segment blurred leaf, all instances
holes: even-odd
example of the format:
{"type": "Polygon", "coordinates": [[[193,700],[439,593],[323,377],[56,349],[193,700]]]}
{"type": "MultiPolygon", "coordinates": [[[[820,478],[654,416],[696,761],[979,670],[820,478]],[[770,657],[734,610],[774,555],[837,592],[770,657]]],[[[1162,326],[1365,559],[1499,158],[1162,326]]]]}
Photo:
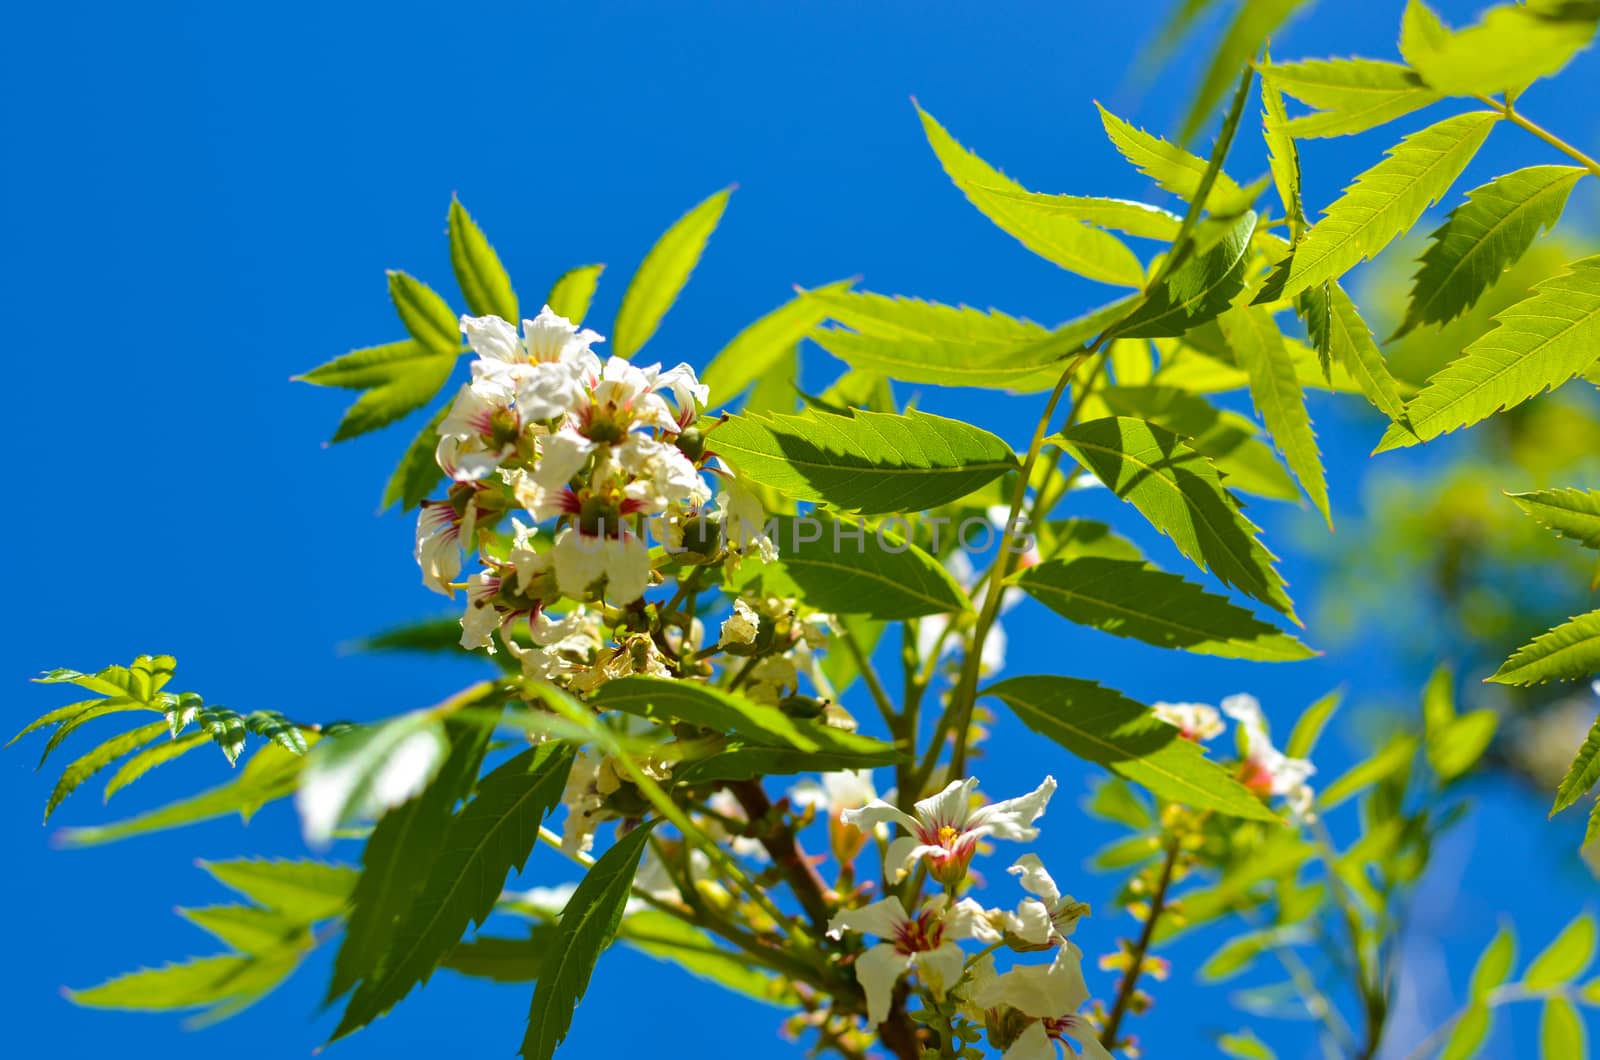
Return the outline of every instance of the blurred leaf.
{"type": "Polygon", "coordinates": [[[128,759],[105,785],[104,800],[108,802],[112,795],[141,777],[155,767],[170,761],[210,741],[210,736],[203,732],[197,732],[158,744],[128,759]]]}
{"type": "Polygon", "coordinates": [[[345,865],[308,859],[297,860],[245,858],[226,861],[199,861],[199,865],[224,885],[267,908],[287,912],[307,923],[336,917],[343,912],[358,875],[355,869],[345,865]]]}
{"type": "Polygon", "coordinates": [[[1366,59],[1313,60],[1262,66],[1262,77],[1283,92],[1317,109],[1315,114],[1292,119],[1284,130],[1296,139],[1338,136],[1362,132],[1427,106],[1441,97],[1423,84],[1419,76],[1404,65],[1366,59]]]}
{"type": "Polygon", "coordinates": [[[1257,304],[1291,298],[1313,286],[1337,278],[1358,263],[1372,257],[1403,232],[1412,227],[1431,204],[1443,196],[1468,163],[1499,118],[1494,113],[1478,112],[1454,116],[1404,138],[1379,164],[1361,174],[1294,248],[1293,254],[1278,265],[1254,300],[1257,304]]]}
{"type": "Polygon", "coordinates": [[[588,314],[601,275],[606,267],[602,264],[589,264],[576,267],[562,274],[552,287],[545,302],[554,313],[569,320],[573,324],[580,324],[588,314]]]}
{"type": "Polygon", "coordinates": [[[1502,924],[1490,944],[1480,956],[1473,970],[1469,988],[1469,996],[1474,1001],[1482,1001],[1497,987],[1505,983],[1509,977],[1515,961],[1516,942],[1513,930],[1509,924],[1502,924]]]}
{"type": "Polygon", "coordinates": [[[632,884],[653,825],[642,825],[618,840],[588,871],[562,912],[558,936],[543,960],[530,1011],[529,1025],[519,1054],[526,1060],[550,1060],[570,1027],[572,1015],[585,992],[600,954],[610,945],[621,924],[632,884]]]}
{"type": "MultiPolygon", "coordinates": [[[[1600,13],[1600,4],[1567,0],[1536,0],[1526,6],[1509,2],[1488,10],[1478,24],[1459,31],[1447,31],[1435,16],[1424,33],[1417,24],[1403,48],[1407,60],[1429,86],[1447,95],[1467,96],[1520,91],[1533,81],[1557,73],[1592,40],[1600,13]]],[[[1407,10],[1407,20],[1424,18],[1407,10]]]]}
{"type": "Polygon", "coordinates": [[[1491,1010],[1484,1004],[1473,1004],[1466,1010],[1453,1029],[1440,1056],[1440,1060],[1465,1060],[1478,1055],[1479,1048],[1487,1036],[1491,1025],[1491,1010]]]}
{"type": "Polygon", "coordinates": [[[1561,997],[1552,997],[1545,1002],[1541,1018],[1540,1029],[1541,1057],[1545,1060],[1565,1060],[1588,1056],[1586,1032],[1582,1021],[1576,1009],[1570,1001],[1561,997]]]}
{"type": "Polygon", "coordinates": [[[1409,764],[1417,749],[1415,737],[1402,734],[1393,739],[1375,754],[1351,768],[1327,786],[1318,796],[1317,805],[1321,811],[1327,812],[1367,788],[1382,781],[1409,764]]]}
{"type": "Polygon", "coordinates": [[[416,711],[383,723],[354,730],[319,742],[308,758],[295,800],[306,841],[314,847],[327,845],[336,830],[355,821],[375,819],[423,789],[439,769],[449,749],[443,726],[433,711],[416,711]]]}
{"type": "Polygon", "coordinates": [[[716,193],[692,209],[669,228],[649,251],[627,287],[613,329],[613,351],[616,356],[630,359],[653,336],[662,318],[675,301],[698,262],[709,238],[720,220],[732,189],[728,188],[716,193]]]}
{"type": "Polygon", "coordinates": [[[1283,752],[1290,758],[1309,758],[1329,720],[1343,700],[1343,689],[1337,689],[1320,698],[1304,710],[1297,720],[1283,752]]]}
{"type": "Polygon", "coordinates": [[[1279,819],[1222,767],[1206,758],[1200,746],[1181,738],[1175,728],[1160,720],[1146,707],[1096,683],[1060,676],[1013,677],[989,687],[981,694],[1001,699],[1032,730],[1053,740],[1077,756],[1103,766],[1161,796],[1196,808],[1214,810],[1228,815],[1277,823],[1279,819]]]}
{"type": "Polygon", "coordinates": [[[1243,1060],[1277,1060],[1277,1054],[1257,1038],[1253,1031],[1246,1029],[1234,1034],[1223,1034],[1217,1040],[1218,1049],[1225,1055],[1243,1060]]]}
{"type": "Polygon", "coordinates": [[[1087,802],[1086,809],[1093,815],[1105,820],[1114,821],[1136,830],[1146,830],[1154,827],[1157,823],[1147,802],[1137,795],[1128,783],[1117,777],[1103,777],[1094,784],[1093,796],[1087,802]]]}
{"type": "Polygon", "coordinates": [[[1113,235],[1088,224],[1055,206],[1052,197],[1033,193],[1007,178],[952,138],[934,118],[918,107],[925,134],[946,173],[978,210],[1031,251],[1073,273],[1111,284],[1141,288],[1145,272],[1136,256],[1113,235]]]}
{"type": "Polygon", "coordinates": [[[1580,914],[1568,924],[1551,944],[1532,960],[1521,980],[1524,986],[1532,990],[1563,985],[1573,982],[1587,969],[1594,954],[1596,938],[1596,929],[1594,919],[1586,912],[1580,914]]]}
{"type": "Polygon", "coordinates": [[[1222,982],[1244,973],[1253,963],[1274,942],[1274,934],[1270,931],[1252,931],[1228,940],[1218,947],[1200,968],[1198,974],[1201,981],[1208,983],[1222,982]]]}
{"type": "Polygon", "coordinates": [[[444,472],[437,462],[438,428],[450,411],[451,403],[445,403],[438,408],[408,446],[386,484],[380,506],[380,511],[398,503],[402,511],[414,510],[444,477],[444,472]]]}
{"type": "Polygon", "coordinates": [[[1448,783],[1460,777],[1476,764],[1487,750],[1497,729],[1499,718],[1493,710],[1481,709],[1456,718],[1438,732],[1429,734],[1426,750],[1429,762],[1441,781],[1448,783]]]}
{"type": "Polygon", "coordinates": [[[306,923],[282,912],[250,906],[232,905],[220,905],[200,908],[179,908],[178,914],[238,952],[249,954],[267,954],[286,946],[309,941],[306,923]]]}
{"type": "Polygon", "coordinates": [[[1268,38],[1306,0],[1253,0],[1239,5],[1233,20],[1226,30],[1194,95],[1178,138],[1180,142],[1189,142],[1215,108],[1242,69],[1250,65],[1268,38]]]}
{"type": "Polygon", "coordinates": [[[1180,649],[1204,655],[1277,662],[1307,659],[1317,654],[1297,640],[1260,621],[1248,611],[1181,578],[1143,562],[1099,557],[1081,557],[1069,560],[1048,560],[1019,571],[1010,581],[1068,620],[1121,637],[1129,637],[1162,647],[1180,649]]]}
{"type": "Polygon", "coordinates": [[[477,316],[495,315],[515,325],[519,319],[517,299],[510,280],[496,252],[460,201],[452,196],[448,219],[448,229],[452,267],[467,306],[477,316]]]}
{"type": "Polygon", "coordinates": [[[1074,425],[1049,440],[1069,452],[1117,496],[1130,502],[1159,530],[1171,537],[1175,545],[1203,570],[1210,570],[1222,581],[1294,618],[1292,604],[1272,563],[1275,558],[1258,542],[1259,529],[1244,516],[1237,501],[1223,488],[1214,466],[1164,428],[1133,418],[1111,417],[1074,425]]]}
{"type": "Polygon", "coordinates": [[[59,804],[87,779],[112,762],[156,739],[168,734],[166,721],[162,720],[124,733],[105,742],[67,766],[50,796],[44,814],[46,822],[59,804]]]}

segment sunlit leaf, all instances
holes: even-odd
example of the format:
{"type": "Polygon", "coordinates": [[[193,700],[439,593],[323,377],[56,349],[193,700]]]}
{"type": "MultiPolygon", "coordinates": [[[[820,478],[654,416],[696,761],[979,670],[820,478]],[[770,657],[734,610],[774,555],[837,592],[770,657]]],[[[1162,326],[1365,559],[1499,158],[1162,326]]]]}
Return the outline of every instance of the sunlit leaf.
{"type": "Polygon", "coordinates": [[[518,321],[518,302],[510,280],[494,249],[460,201],[452,197],[448,220],[448,229],[452,267],[468,309],[475,315],[495,315],[514,324],[518,321]]]}
{"type": "Polygon", "coordinates": [[[713,406],[727,405],[753,383],[763,378],[819,324],[829,315],[826,295],[847,293],[853,281],[843,281],[818,288],[814,291],[797,290],[795,297],[747,326],[714,357],[700,374],[700,380],[709,389],[713,406]]]}
{"type": "MultiPolygon", "coordinates": [[[[1195,197],[1207,166],[1207,161],[1178,146],[1132,125],[1097,104],[1105,132],[1114,146],[1128,161],[1164,189],[1187,201],[1195,197]]],[[[1205,206],[1215,216],[1227,216],[1246,211],[1259,193],[1260,184],[1244,189],[1224,173],[1219,172],[1205,206]]]]}
{"type": "Polygon", "coordinates": [[[546,299],[546,303],[554,313],[569,320],[573,324],[580,324],[588,314],[601,275],[606,267],[602,264],[588,264],[573,268],[562,274],[553,285],[546,299]]]}
{"type": "Polygon", "coordinates": [[[620,306],[611,337],[613,354],[628,359],[646,344],[688,280],[721,217],[732,188],[718,192],[702,202],[673,224],[660,238],[648,253],[630,282],[620,306]]]}
{"type": "Polygon", "coordinates": [[[1261,67],[1263,78],[1284,93],[1317,109],[1313,114],[1291,119],[1284,130],[1296,139],[1338,136],[1365,131],[1427,106],[1441,97],[1438,93],[1424,85],[1416,73],[1403,65],[1366,59],[1339,59],[1335,60],[1312,60],[1261,67]]]}

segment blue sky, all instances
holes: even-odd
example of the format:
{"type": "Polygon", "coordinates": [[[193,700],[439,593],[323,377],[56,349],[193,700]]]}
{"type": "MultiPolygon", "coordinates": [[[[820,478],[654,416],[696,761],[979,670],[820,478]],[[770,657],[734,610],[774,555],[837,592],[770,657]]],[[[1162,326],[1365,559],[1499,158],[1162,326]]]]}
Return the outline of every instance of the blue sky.
{"type": "MultiPolygon", "coordinates": [[[[278,708],[301,718],[374,718],[438,700],[477,671],[468,664],[343,654],[340,644],[439,607],[416,579],[409,518],[374,514],[383,479],[415,425],[323,449],[348,395],[289,384],[289,376],[346,350],[400,337],[384,292],[384,268],[404,268],[450,291],[444,212],[455,191],[488,231],[527,302],[573,264],[608,262],[594,319],[609,322],[629,271],[664,225],[719,186],[740,185],[693,283],[652,344],[651,357],[702,364],[742,326],[803,285],[860,275],[865,286],[1059,321],[1103,300],[1106,293],[1035,258],[968,207],[931,158],[909,100],[914,95],[957,137],[1036,190],[1136,196],[1152,192],[1102,139],[1092,99],[1151,129],[1175,128],[1199,68],[1190,54],[1157,73],[1132,66],[1167,5],[869,3],[282,4],[34,5],[11,12],[0,45],[9,252],[1,259],[17,400],[11,433],[24,458],[4,534],[7,554],[31,557],[0,654],[11,728],[63,700],[24,681],[50,665],[91,669],[153,650],[179,657],[178,686],[241,709],[278,708]]],[[[213,943],[169,912],[226,898],[192,860],[301,849],[288,808],[92,851],[56,851],[36,820],[50,786],[23,745],[0,756],[0,841],[12,854],[0,890],[13,915],[5,980],[12,1048],[66,1055],[284,1057],[310,1052],[333,1025],[318,1009],[326,957],[256,1008],[214,1030],[186,1034],[175,1019],[76,1011],[57,992],[139,966],[212,952],[213,943]]],[[[1516,919],[1529,953],[1587,901],[1594,884],[1575,859],[1573,823],[1544,824],[1545,799],[1485,781],[1482,812],[1442,849],[1412,949],[1427,990],[1400,1019],[1436,1023],[1502,915],[1516,919]]],[[[1256,692],[1280,722],[1341,681],[1358,702],[1409,704],[1420,675],[1400,672],[1373,642],[1286,669],[1167,654],[1015,612],[1010,673],[1061,671],[1104,680],[1145,701],[1256,692]]],[[[563,1055],[784,1056],[776,1015],[619,950],[604,959],[563,1055]]],[[[401,1009],[328,1055],[512,1054],[526,1013],[526,989],[485,986],[444,973],[401,1009]]],[[[1113,882],[1078,868],[1107,835],[1074,815],[1092,771],[1002,723],[980,769],[1030,787],[1048,770],[1063,782],[1040,850],[1078,897],[1105,904],[1113,882]]],[[[1155,1057],[1203,1053],[1208,1033],[1248,1022],[1223,1008],[1225,990],[1188,984],[1204,944],[1175,948],[1176,973],[1138,1029],[1155,1057]]],[[[1399,0],[1346,0],[1304,14],[1273,45],[1278,56],[1392,55],[1399,0]]],[[[1358,515],[1377,422],[1354,404],[1313,395],[1338,515],[1358,515]]],[[[198,754],[99,807],[93,782],[59,813],[64,824],[116,817],[220,780],[221,762],[198,754]]],[[[1559,85],[1530,91],[1524,108],[1580,144],[1600,144],[1596,58],[1585,55],[1559,85]]],[[[1321,208],[1396,137],[1394,131],[1306,146],[1307,204],[1321,208]]],[[[922,406],[970,417],[1023,444],[1038,401],[924,389],[922,406]]],[[[1512,165],[1551,160],[1510,129],[1499,129],[1461,188],[1512,165]]],[[[1105,905],[1078,938],[1096,956],[1134,926],[1105,905]]],[[[1256,1021],[1286,1059],[1315,1053],[1302,1027],[1256,1021]]],[[[1335,590],[1291,554],[1283,566],[1301,602],[1335,590]]],[[[1307,514],[1257,508],[1281,553],[1307,514]]],[[[1247,177],[1266,170],[1258,141],[1246,136],[1231,170],[1247,177]]],[[[528,882],[568,879],[567,867],[543,850],[531,860],[528,882]]],[[[1330,774],[1349,759],[1349,725],[1328,743],[1330,774]]],[[[1136,530],[1134,514],[1100,498],[1085,507],[1136,530]]],[[[827,382],[826,354],[812,350],[807,382],[827,382]]],[[[1535,1012],[1515,1014],[1516,1043],[1528,1041],[1535,1012]]],[[[1593,215],[1586,185],[1570,214],[1593,215]]],[[[1143,535],[1154,557],[1173,559],[1164,543],[1143,535]]],[[[1460,24],[1473,5],[1441,5],[1460,24]]]]}

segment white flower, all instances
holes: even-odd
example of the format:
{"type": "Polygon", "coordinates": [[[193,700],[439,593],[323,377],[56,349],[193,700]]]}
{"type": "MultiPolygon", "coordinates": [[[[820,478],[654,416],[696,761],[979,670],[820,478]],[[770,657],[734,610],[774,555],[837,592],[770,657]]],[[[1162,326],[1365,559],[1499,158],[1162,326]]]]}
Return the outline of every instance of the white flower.
{"type": "Polygon", "coordinates": [[[763,563],[777,559],[778,551],[770,536],[766,534],[767,513],[760,499],[729,471],[722,476],[723,490],[718,494],[717,503],[722,513],[723,534],[729,548],[729,563],[736,566],[743,555],[754,553],[763,563]]]}
{"type": "Polygon", "coordinates": [[[1040,947],[1065,943],[1067,936],[1073,933],[1079,918],[1088,913],[1088,906],[1067,895],[1063,896],[1037,855],[1029,853],[1019,858],[1008,870],[1010,874],[1018,876],[1022,886],[1032,897],[1023,900],[1016,913],[1007,913],[1004,917],[1008,930],[1025,941],[1040,947]]]}
{"type": "Polygon", "coordinates": [[[640,539],[630,534],[614,537],[601,537],[570,527],[560,532],[553,549],[554,568],[557,582],[566,595],[582,599],[596,582],[605,579],[607,595],[618,605],[640,599],[649,582],[650,562],[648,549],[640,539]]]}
{"type": "Polygon", "coordinates": [[[471,365],[475,384],[481,391],[500,395],[505,401],[514,398],[522,418],[529,421],[546,420],[565,415],[580,405],[586,394],[584,379],[599,372],[600,363],[589,347],[604,338],[591,330],[580,329],[545,306],[534,320],[524,320],[521,340],[510,323],[495,316],[461,318],[461,326],[469,344],[480,357],[471,365]]]}
{"type": "Polygon", "coordinates": [[[1226,729],[1216,708],[1201,703],[1172,703],[1158,702],[1152,705],[1152,711],[1158,718],[1178,728],[1183,738],[1195,742],[1204,742],[1220,734],[1226,729]]]}
{"type": "Polygon", "coordinates": [[[632,433],[616,450],[617,464],[632,478],[624,490],[626,496],[637,504],[637,510],[649,514],[657,514],[665,510],[671,502],[680,502],[694,508],[710,500],[711,493],[694,465],[677,447],[639,433],[632,433]]]}
{"type": "Polygon", "coordinates": [[[866,842],[866,835],[856,825],[845,823],[842,818],[844,812],[862,808],[876,799],[877,794],[870,769],[829,772],[821,775],[820,782],[804,781],[791,790],[791,798],[795,805],[812,807],[817,813],[826,815],[832,852],[841,866],[851,864],[866,842]]]}
{"type": "Polygon", "coordinates": [[[760,659],[749,672],[749,678],[741,689],[746,698],[770,706],[776,706],[783,697],[795,691],[798,683],[798,671],[793,659],[782,655],[774,655],[760,659]]]}
{"type": "Polygon", "coordinates": [[[440,439],[434,453],[439,466],[453,481],[476,481],[487,477],[517,451],[517,442],[522,430],[522,420],[518,411],[509,407],[504,396],[492,388],[483,391],[472,385],[463,385],[448,413],[437,429],[440,439]]]}
{"type": "MultiPolygon", "coordinates": [[[[1074,944],[1063,943],[1051,964],[1017,966],[1002,974],[996,974],[992,956],[985,955],[974,967],[971,982],[962,990],[970,1004],[983,1011],[1012,1009],[1034,1019],[1004,1052],[1002,1060],[1058,1060],[1057,1043],[1064,1045],[1068,1037],[1077,1043],[1082,1056],[1099,1060],[1111,1060],[1111,1054],[1101,1046],[1092,1026],[1077,1012],[1090,997],[1081,969],[1082,954],[1074,944]]],[[[1075,1055],[1071,1047],[1065,1047],[1069,1060],[1075,1055]]]]}
{"type": "Polygon", "coordinates": [[[723,646],[736,645],[749,645],[753,643],[759,630],[760,617],[743,599],[735,599],[733,607],[733,614],[722,622],[720,637],[720,642],[723,646]]]}
{"type": "Polygon", "coordinates": [[[670,390],[678,409],[678,423],[685,427],[692,423],[699,411],[703,410],[709,399],[709,388],[699,381],[692,367],[683,362],[673,368],[659,374],[655,382],[655,390],[670,390]]]}
{"type": "Polygon", "coordinates": [[[888,1018],[895,982],[907,971],[916,970],[926,988],[939,998],[961,978],[966,956],[956,941],[973,937],[985,942],[999,941],[983,909],[969,897],[947,909],[944,895],[925,902],[914,919],[908,915],[898,898],[891,897],[858,909],[840,911],[829,923],[827,934],[836,940],[847,930],[876,936],[883,941],[861,954],[855,961],[855,975],[866,996],[869,1024],[878,1025],[888,1018]]]}
{"type": "Polygon", "coordinates": [[[419,512],[414,555],[422,571],[424,586],[450,598],[455,594],[450,584],[460,573],[462,567],[461,546],[462,538],[472,536],[470,524],[475,509],[469,502],[465,521],[450,500],[422,502],[419,512]]]}
{"type": "Polygon", "coordinates": [[[865,830],[883,823],[897,823],[909,833],[894,840],[886,854],[886,869],[896,877],[909,872],[920,858],[929,857],[931,873],[949,888],[959,882],[965,875],[979,842],[986,837],[1016,841],[1030,841],[1039,835],[1032,823],[1042,816],[1057,784],[1049,775],[1038,788],[1026,795],[973,809],[972,798],[979,781],[974,777],[952,782],[940,793],[915,803],[915,817],[882,800],[873,800],[861,809],[845,812],[841,819],[865,830]]]}
{"type": "Polygon", "coordinates": [[[1272,744],[1259,701],[1246,693],[1224,698],[1221,704],[1221,711],[1239,723],[1244,736],[1245,762],[1241,783],[1263,796],[1286,796],[1292,813],[1302,819],[1310,810],[1315,795],[1305,781],[1315,773],[1315,766],[1308,760],[1287,757],[1272,744]]]}

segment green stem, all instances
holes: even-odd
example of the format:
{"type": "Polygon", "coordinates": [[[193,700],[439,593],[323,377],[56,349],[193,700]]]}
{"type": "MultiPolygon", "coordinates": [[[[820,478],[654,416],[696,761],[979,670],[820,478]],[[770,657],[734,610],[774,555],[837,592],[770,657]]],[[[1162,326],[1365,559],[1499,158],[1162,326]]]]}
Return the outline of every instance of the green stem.
{"type": "Polygon", "coordinates": [[[1584,166],[1592,174],[1600,176],[1600,162],[1522,115],[1509,104],[1485,95],[1478,95],[1473,97],[1499,112],[1503,117],[1584,166]]]}

